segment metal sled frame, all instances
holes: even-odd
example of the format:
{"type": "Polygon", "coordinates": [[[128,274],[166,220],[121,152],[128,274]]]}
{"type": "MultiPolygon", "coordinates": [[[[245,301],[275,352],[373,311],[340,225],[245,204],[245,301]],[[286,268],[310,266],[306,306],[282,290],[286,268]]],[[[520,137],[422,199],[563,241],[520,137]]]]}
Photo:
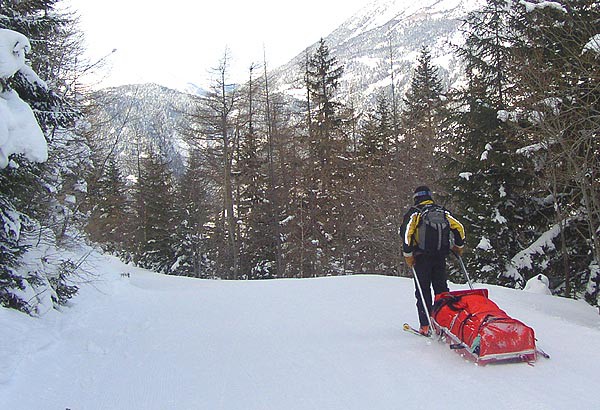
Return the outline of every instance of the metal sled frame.
{"type": "Polygon", "coordinates": [[[537,349],[529,349],[522,351],[501,353],[497,354],[489,354],[482,356],[480,356],[472,351],[470,347],[463,342],[447,328],[444,327],[437,323],[433,317],[431,317],[432,326],[434,327],[435,332],[439,337],[439,341],[444,341],[449,344],[451,349],[456,351],[462,356],[479,365],[483,366],[491,363],[532,362],[536,361],[537,357],[537,349]]]}

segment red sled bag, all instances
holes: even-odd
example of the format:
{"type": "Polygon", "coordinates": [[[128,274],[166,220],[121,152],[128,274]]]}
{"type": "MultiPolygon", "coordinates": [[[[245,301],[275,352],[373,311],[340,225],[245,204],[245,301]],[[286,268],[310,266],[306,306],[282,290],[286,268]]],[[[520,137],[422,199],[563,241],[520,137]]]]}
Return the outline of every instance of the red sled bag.
{"type": "Polygon", "coordinates": [[[493,362],[506,361],[525,361],[532,362],[536,360],[536,351],[534,330],[520,321],[510,317],[493,302],[488,297],[487,289],[468,290],[445,292],[436,296],[432,312],[432,323],[438,334],[442,335],[451,344],[451,348],[463,351],[476,362],[483,365],[493,362]]]}

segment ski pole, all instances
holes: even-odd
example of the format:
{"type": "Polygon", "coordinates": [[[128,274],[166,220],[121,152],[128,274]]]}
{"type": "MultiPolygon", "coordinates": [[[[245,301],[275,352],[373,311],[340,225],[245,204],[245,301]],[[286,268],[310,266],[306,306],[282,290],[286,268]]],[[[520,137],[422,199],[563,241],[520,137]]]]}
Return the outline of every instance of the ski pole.
{"type": "Polygon", "coordinates": [[[456,253],[453,250],[452,252],[459,262],[465,275],[466,279],[471,290],[473,290],[473,287],[467,271],[461,256],[456,253]]]}
{"type": "Polygon", "coordinates": [[[433,332],[433,329],[431,320],[429,312],[429,307],[427,306],[426,305],[423,292],[415,269],[413,265],[412,270],[413,274],[416,284],[421,300],[424,309],[426,313],[430,332],[433,332]]]}

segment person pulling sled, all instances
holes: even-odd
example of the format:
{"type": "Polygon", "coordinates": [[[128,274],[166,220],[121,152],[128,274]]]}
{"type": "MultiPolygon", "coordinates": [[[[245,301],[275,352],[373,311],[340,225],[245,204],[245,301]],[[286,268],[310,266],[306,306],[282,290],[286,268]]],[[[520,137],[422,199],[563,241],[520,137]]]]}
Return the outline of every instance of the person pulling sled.
{"type": "Polygon", "coordinates": [[[436,295],[449,291],[447,283],[446,258],[451,249],[457,255],[462,255],[465,241],[465,231],[463,225],[454,217],[450,211],[434,202],[431,190],[426,186],[418,186],[413,193],[414,205],[405,213],[400,232],[403,240],[403,253],[407,266],[412,269],[415,277],[415,292],[417,310],[420,324],[419,332],[424,335],[430,335],[430,317],[432,306],[431,287],[436,295]]]}

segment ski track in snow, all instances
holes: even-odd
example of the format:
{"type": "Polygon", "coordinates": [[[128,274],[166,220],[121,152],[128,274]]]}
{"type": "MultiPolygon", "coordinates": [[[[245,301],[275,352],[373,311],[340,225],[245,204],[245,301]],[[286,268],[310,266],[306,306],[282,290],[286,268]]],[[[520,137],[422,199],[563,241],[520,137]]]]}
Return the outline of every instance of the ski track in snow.
{"type": "Polygon", "coordinates": [[[541,345],[552,357],[549,361],[540,357],[533,368],[523,363],[478,367],[436,341],[414,336],[401,330],[405,321],[416,324],[413,283],[407,278],[368,276],[243,282],[212,281],[163,276],[122,264],[114,258],[106,258],[98,268],[99,280],[92,286],[84,286],[70,307],[37,320],[6,309],[0,309],[3,336],[0,340],[0,409],[23,410],[54,409],[88,410],[146,409],[269,410],[318,409],[347,410],[415,408],[481,409],[533,409],[596,408],[598,345],[600,321],[596,310],[582,302],[490,286],[490,298],[509,314],[533,327],[541,345]],[[121,277],[121,272],[129,272],[131,277],[121,277]]]}

